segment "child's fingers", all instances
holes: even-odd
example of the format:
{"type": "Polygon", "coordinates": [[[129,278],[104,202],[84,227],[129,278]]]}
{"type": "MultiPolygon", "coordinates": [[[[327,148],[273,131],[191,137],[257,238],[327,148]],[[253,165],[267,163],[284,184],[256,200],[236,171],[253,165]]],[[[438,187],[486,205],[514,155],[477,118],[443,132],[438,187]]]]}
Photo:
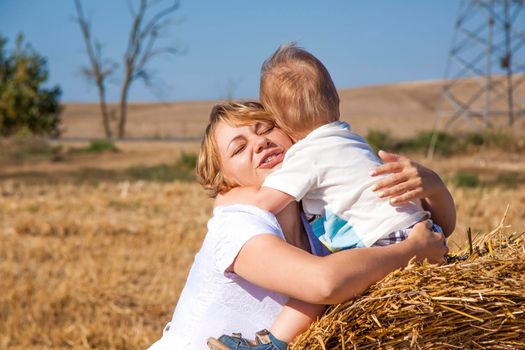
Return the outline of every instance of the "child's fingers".
{"type": "Polygon", "coordinates": [[[392,162],[394,163],[386,163],[379,166],[372,170],[370,173],[371,176],[375,176],[384,174],[395,173],[401,172],[403,170],[403,166],[401,163],[397,162],[392,162]]]}

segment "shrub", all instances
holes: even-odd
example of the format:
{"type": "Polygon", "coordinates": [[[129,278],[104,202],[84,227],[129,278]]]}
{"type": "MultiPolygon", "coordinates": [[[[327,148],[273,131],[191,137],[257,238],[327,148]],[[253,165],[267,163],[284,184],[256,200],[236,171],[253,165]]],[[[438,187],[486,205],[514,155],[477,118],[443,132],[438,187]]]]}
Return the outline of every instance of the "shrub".
{"type": "Polygon", "coordinates": [[[486,142],[486,138],[485,138],[483,133],[475,132],[470,132],[466,134],[464,138],[465,142],[469,145],[480,146],[484,145],[486,142]]]}
{"type": "Polygon", "coordinates": [[[477,174],[462,172],[458,172],[453,175],[452,180],[452,181],[455,185],[459,187],[472,188],[480,186],[480,182],[479,178],[477,174]]]}
{"type": "Polygon", "coordinates": [[[422,152],[426,152],[430,147],[433,137],[436,137],[435,144],[435,153],[447,156],[464,150],[458,137],[444,132],[437,132],[434,136],[434,132],[430,131],[426,131],[420,133],[411,139],[401,141],[398,147],[403,151],[422,152]]]}
{"type": "Polygon", "coordinates": [[[190,153],[182,152],[181,156],[180,156],[175,165],[175,167],[179,170],[187,172],[194,171],[196,167],[197,161],[197,155],[193,153],[190,153]]]}
{"type": "Polygon", "coordinates": [[[43,85],[48,79],[46,60],[32,49],[30,45],[23,43],[23,37],[20,33],[17,38],[15,50],[8,54],[5,49],[7,40],[0,35],[0,136],[23,135],[45,135],[56,137],[60,135],[60,113],[62,109],[59,103],[61,92],[60,87],[44,88],[43,85]]]}
{"type": "Polygon", "coordinates": [[[365,138],[376,154],[380,150],[384,150],[395,151],[395,142],[392,138],[388,132],[377,130],[369,130],[365,138]]]}
{"type": "Polygon", "coordinates": [[[106,139],[98,139],[96,140],[91,140],[89,146],[85,147],[87,148],[82,149],[83,152],[92,153],[112,152],[116,152],[120,151],[118,149],[113,142],[113,141],[106,139]]]}

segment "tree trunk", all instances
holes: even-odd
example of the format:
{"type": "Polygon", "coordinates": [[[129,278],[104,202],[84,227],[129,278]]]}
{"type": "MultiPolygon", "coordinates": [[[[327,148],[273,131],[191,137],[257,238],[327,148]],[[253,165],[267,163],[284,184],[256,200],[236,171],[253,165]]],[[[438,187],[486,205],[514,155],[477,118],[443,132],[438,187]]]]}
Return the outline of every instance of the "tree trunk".
{"type": "Polygon", "coordinates": [[[127,76],[122,86],[120,101],[120,106],[119,110],[120,114],[119,120],[118,135],[120,139],[124,138],[125,136],[125,132],[127,117],[127,110],[128,104],[127,106],[128,93],[131,81],[127,76]]]}
{"type": "Polygon", "coordinates": [[[105,98],[105,92],[103,84],[99,82],[97,82],[99,95],[99,104],[102,115],[102,120],[105,134],[106,138],[111,139],[112,137],[112,132],[111,127],[109,121],[109,115],[105,98]]]}

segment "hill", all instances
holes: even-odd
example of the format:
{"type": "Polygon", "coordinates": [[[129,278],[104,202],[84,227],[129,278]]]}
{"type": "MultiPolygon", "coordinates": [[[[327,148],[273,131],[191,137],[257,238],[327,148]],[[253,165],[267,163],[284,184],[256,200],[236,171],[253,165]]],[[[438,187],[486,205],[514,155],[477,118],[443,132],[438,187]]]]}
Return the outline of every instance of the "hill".
{"type": "MultiPolygon", "coordinates": [[[[365,135],[370,129],[389,131],[393,136],[408,137],[420,131],[432,129],[437,112],[445,110],[446,104],[442,104],[441,92],[443,81],[418,81],[344,89],[340,90],[342,119],[350,122],[355,131],[365,135]]],[[[128,127],[128,137],[161,139],[180,138],[200,138],[206,124],[211,108],[217,101],[193,101],[189,102],[165,103],[130,103],[128,127]]],[[[103,137],[98,104],[81,104],[71,103],[66,105],[63,116],[64,138],[92,138],[103,137]]],[[[480,86],[476,81],[468,81],[458,87],[460,94],[470,95],[480,86]]],[[[525,83],[519,93],[525,96],[525,83]]],[[[459,122],[456,127],[462,127],[463,123],[459,122]]]]}

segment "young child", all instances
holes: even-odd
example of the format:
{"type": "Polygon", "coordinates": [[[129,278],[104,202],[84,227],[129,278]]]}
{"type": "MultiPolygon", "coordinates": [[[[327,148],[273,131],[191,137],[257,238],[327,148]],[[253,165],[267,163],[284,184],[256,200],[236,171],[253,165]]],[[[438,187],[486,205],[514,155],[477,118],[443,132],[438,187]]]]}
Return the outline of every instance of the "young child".
{"type": "MultiPolygon", "coordinates": [[[[275,124],[289,134],[295,143],[286,153],[281,168],[268,175],[261,188],[235,188],[220,199],[220,205],[235,204],[251,204],[277,214],[292,201],[302,201],[303,209],[311,224],[313,232],[331,252],[346,249],[392,244],[406,239],[413,225],[430,217],[430,213],[424,210],[420,201],[411,201],[394,206],[390,201],[380,198],[373,188],[378,179],[370,175],[381,163],[365,140],[353,132],[347,123],[339,121],[339,97],[331,77],[322,63],[310,53],[292,44],[284,44],[263,65],[261,73],[261,102],[275,119],[275,124]]],[[[213,349],[285,349],[287,343],[304,330],[324,311],[324,306],[312,305],[291,299],[268,331],[258,332],[255,343],[240,337],[223,335],[218,339],[210,338],[209,346],[213,349]]],[[[433,225],[433,231],[442,232],[439,226],[433,225]]],[[[268,154],[266,160],[270,161],[274,155],[268,154]]]]}

